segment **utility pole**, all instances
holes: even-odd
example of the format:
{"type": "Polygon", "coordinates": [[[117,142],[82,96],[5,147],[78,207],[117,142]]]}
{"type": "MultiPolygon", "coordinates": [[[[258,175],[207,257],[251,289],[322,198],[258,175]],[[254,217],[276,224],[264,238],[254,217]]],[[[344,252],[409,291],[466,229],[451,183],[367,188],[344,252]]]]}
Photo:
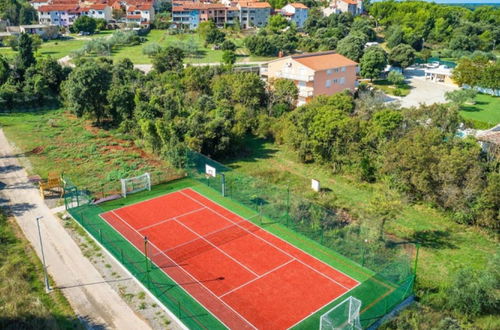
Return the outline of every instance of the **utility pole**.
{"type": "Polygon", "coordinates": [[[39,237],[42,259],[44,274],[45,285],[46,293],[48,293],[50,292],[50,288],[45,260],[43,246],[41,233],[39,221],[44,217],[40,216],[36,218],[37,225],[39,237]]]}

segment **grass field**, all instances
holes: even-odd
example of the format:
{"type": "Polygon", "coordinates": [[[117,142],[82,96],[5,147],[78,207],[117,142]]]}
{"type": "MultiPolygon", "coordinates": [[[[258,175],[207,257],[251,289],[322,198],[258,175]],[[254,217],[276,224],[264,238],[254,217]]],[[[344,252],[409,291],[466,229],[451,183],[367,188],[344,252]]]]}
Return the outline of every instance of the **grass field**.
{"type": "Polygon", "coordinates": [[[472,105],[465,105],[461,107],[460,113],[464,119],[472,120],[476,127],[482,129],[492,127],[500,123],[500,97],[498,97],[482,94],[478,94],[475,99],[476,104],[472,105]]]}
{"type": "Polygon", "coordinates": [[[42,265],[30,244],[24,237],[14,219],[9,219],[0,211],[0,328],[5,329],[84,329],[66,299],[58,289],[53,289],[50,295],[45,293],[42,265]]]}
{"type": "MultiPolygon", "coordinates": [[[[401,216],[386,224],[386,233],[404,239],[420,242],[421,246],[417,276],[417,292],[421,301],[437,308],[441,308],[442,296],[440,289],[447,287],[450,283],[452,275],[458,270],[465,266],[479,270],[485,267],[490,258],[497,251],[498,245],[495,239],[478,228],[458,224],[441,212],[425,205],[406,205],[401,216]]],[[[294,152],[285,147],[257,139],[246,142],[249,152],[246,156],[228,161],[229,165],[245,173],[279,184],[287,183],[295,193],[313,198],[318,196],[310,191],[310,178],[317,178],[325,189],[320,200],[324,203],[329,202],[349,211],[353,217],[366,218],[368,214],[369,201],[373,198],[376,189],[385,189],[379,184],[368,184],[358,183],[356,179],[343,175],[333,175],[329,169],[313,164],[303,164],[298,161],[294,152]]],[[[476,325],[486,329],[498,327],[500,318],[491,316],[477,318],[476,325]]]]}
{"type": "MultiPolygon", "coordinates": [[[[139,45],[127,47],[121,47],[114,50],[112,55],[113,59],[119,59],[128,58],[135,64],[151,64],[151,59],[142,52],[143,48],[149,44],[156,43],[161,46],[174,45],[178,42],[185,41],[192,38],[199,46],[200,56],[193,58],[187,58],[185,62],[192,63],[217,63],[221,62],[223,51],[204,47],[203,42],[197,34],[186,34],[170,35],[164,30],[151,30],[146,37],[147,41],[139,45]]],[[[82,37],[75,35],[71,35],[71,39],[49,41],[42,44],[41,48],[37,51],[36,55],[41,56],[51,56],[58,59],[71,54],[71,52],[81,48],[90,38],[105,38],[112,34],[112,31],[104,31],[94,35],[82,37]]],[[[243,47],[243,37],[236,34],[228,38],[234,42],[239,48],[237,51],[238,56],[237,61],[242,62],[264,61],[272,58],[249,56],[247,51],[243,47]]],[[[0,54],[9,57],[15,56],[16,52],[9,47],[0,47],[0,54]]]]}

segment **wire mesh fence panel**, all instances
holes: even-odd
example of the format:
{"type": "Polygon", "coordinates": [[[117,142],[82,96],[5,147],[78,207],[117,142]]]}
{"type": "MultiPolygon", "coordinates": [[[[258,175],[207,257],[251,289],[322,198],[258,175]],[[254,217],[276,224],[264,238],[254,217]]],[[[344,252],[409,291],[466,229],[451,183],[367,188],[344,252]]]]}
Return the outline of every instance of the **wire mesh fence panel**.
{"type": "Polygon", "coordinates": [[[321,316],[320,321],[320,330],[361,330],[362,328],[360,320],[360,315],[361,301],[351,296],[321,316]]]}

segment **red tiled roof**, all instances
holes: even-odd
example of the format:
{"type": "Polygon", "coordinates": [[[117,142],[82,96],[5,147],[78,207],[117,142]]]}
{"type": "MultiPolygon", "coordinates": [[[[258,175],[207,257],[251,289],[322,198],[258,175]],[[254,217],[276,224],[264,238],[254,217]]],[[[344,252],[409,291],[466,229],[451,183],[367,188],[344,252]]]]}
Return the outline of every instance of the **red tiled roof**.
{"type": "Polygon", "coordinates": [[[300,9],[308,9],[308,7],[301,3],[291,3],[288,5],[290,5],[295,8],[300,9]]]}
{"type": "Polygon", "coordinates": [[[256,8],[272,8],[270,4],[267,2],[247,2],[246,4],[242,3],[240,3],[241,7],[256,8]]]}
{"type": "Polygon", "coordinates": [[[64,5],[62,4],[58,5],[45,5],[38,8],[38,11],[42,12],[61,11],[76,11],[78,10],[78,6],[77,5],[67,4],[64,5]]]}
{"type": "Polygon", "coordinates": [[[99,10],[103,10],[107,7],[109,6],[106,4],[93,4],[89,6],[90,9],[99,10]]]}
{"type": "Polygon", "coordinates": [[[140,19],[143,17],[140,15],[127,15],[126,18],[131,19],[140,19]]]}
{"type": "Polygon", "coordinates": [[[340,0],[348,4],[355,5],[357,5],[357,1],[355,0],[340,0]]]}
{"type": "Polygon", "coordinates": [[[333,68],[336,68],[346,66],[353,66],[357,65],[357,63],[339,54],[332,52],[319,52],[310,54],[298,55],[292,56],[291,58],[300,63],[316,71],[321,71],[333,68]]]}

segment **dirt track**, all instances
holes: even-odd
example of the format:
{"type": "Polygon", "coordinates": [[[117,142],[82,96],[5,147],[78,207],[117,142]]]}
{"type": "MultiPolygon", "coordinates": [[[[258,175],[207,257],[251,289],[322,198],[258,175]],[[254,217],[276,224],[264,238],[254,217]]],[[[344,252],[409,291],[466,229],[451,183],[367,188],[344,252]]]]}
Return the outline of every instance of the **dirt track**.
{"type": "Polygon", "coordinates": [[[36,187],[29,183],[26,171],[21,167],[16,155],[0,128],[0,206],[9,208],[26,236],[40,257],[40,248],[35,217],[42,216],[41,226],[45,256],[49,273],[67,298],[78,316],[87,328],[130,329],[150,329],[151,327],[133,311],[111,287],[86,257],[82,253],[80,249],[64,228],[60,220],[56,218],[42,200],[36,187]]]}

